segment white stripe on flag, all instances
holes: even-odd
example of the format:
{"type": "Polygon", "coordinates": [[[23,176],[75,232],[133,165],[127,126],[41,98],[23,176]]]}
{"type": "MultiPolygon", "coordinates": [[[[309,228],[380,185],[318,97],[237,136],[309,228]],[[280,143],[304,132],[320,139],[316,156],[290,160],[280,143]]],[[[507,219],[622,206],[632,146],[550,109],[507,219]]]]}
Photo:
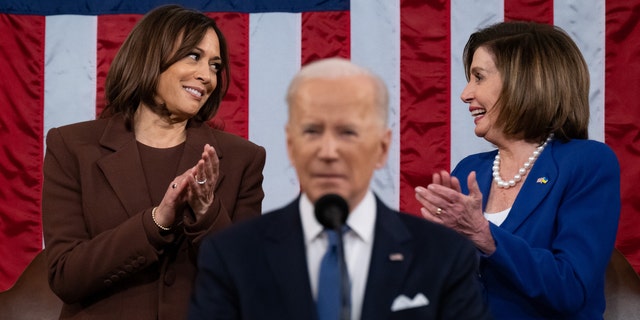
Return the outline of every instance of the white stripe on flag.
{"type": "Polygon", "coordinates": [[[469,36],[480,28],[503,21],[504,17],[504,5],[503,0],[451,0],[451,144],[450,152],[451,170],[461,160],[468,155],[493,149],[491,144],[482,139],[475,136],[473,120],[469,113],[467,105],[460,100],[460,95],[467,83],[462,62],[462,53],[469,36]]]}
{"type": "Polygon", "coordinates": [[[44,131],[45,135],[50,128],[77,122],[94,119],[96,110],[96,66],[97,16],[61,15],[46,17],[45,50],[45,75],[44,110],[44,131]]]}
{"type": "Polygon", "coordinates": [[[595,140],[604,142],[604,128],[605,124],[604,113],[604,101],[605,87],[604,83],[605,61],[605,1],[592,1],[590,4],[586,5],[578,1],[574,0],[572,1],[554,1],[554,24],[564,29],[578,45],[586,61],[589,68],[591,82],[590,85],[590,111],[589,138],[595,140]]]}
{"type": "Polygon", "coordinates": [[[389,90],[389,100],[390,104],[389,117],[389,125],[392,130],[392,142],[389,152],[389,157],[385,167],[375,172],[372,184],[372,188],[381,199],[389,206],[395,209],[399,209],[400,153],[400,39],[400,7],[398,1],[383,1],[351,0],[351,57],[354,62],[370,69],[384,80],[389,90]]]}
{"type": "Polygon", "coordinates": [[[263,187],[265,195],[262,205],[263,213],[282,206],[293,200],[299,192],[299,185],[293,168],[288,161],[285,138],[285,127],[288,115],[285,98],[285,94],[290,80],[300,68],[301,58],[301,15],[289,13],[262,13],[258,14],[250,14],[249,65],[249,140],[254,142],[266,148],[267,152],[266,164],[263,172],[264,178],[263,187]]]}

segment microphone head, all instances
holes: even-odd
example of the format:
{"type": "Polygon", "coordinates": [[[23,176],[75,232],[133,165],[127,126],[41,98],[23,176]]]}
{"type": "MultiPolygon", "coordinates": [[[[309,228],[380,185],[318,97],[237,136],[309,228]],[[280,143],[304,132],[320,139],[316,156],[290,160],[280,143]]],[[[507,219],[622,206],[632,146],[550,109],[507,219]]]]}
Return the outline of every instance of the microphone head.
{"type": "Polygon", "coordinates": [[[339,229],[346,221],[349,211],[347,202],[340,196],[336,194],[326,194],[316,201],[315,206],[315,216],[319,223],[323,225],[325,228],[332,229],[339,229]]]}

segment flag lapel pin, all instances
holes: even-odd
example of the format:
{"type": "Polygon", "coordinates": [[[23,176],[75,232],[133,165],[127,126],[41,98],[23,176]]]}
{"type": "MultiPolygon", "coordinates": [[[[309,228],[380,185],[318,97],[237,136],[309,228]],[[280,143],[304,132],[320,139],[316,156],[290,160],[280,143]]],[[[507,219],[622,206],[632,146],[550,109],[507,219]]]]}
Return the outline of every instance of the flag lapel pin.
{"type": "Polygon", "coordinates": [[[402,253],[393,253],[389,255],[389,260],[392,261],[403,261],[404,257],[402,253]]]}

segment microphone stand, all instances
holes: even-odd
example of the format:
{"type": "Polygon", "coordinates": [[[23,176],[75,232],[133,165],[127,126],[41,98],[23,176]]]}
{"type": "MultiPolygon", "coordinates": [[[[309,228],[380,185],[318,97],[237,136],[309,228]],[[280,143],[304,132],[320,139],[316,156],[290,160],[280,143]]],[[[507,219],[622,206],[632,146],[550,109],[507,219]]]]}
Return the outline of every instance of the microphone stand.
{"type": "Polygon", "coordinates": [[[340,276],[339,275],[340,285],[341,303],[340,310],[340,320],[350,320],[351,316],[350,290],[350,286],[349,276],[346,264],[343,243],[343,232],[349,211],[348,203],[340,196],[336,194],[326,194],[316,201],[314,205],[315,216],[319,223],[328,229],[334,230],[337,236],[337,251],[340,276]]]}

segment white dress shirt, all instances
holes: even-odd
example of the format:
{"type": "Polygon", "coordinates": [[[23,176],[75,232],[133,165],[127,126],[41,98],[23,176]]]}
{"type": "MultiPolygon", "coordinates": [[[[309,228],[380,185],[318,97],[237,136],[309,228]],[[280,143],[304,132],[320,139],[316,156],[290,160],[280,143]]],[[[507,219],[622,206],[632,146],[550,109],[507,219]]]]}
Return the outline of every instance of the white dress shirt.
{"type": "Polygon", "coordinates": [[[510,212],[511,207],[507,209],[496,213],[490,213],[484,212],[484,217],[489,221],[493,223],[498,226],[500,226],[506,219],[510,212]]]}
{"type": "MultiPolygon", "coordinates": [[[[374,229],[376,217],[376,204],[374,194],[369,190],[361,202],[349,215],[346,222],[350,229],[343,237],[344,252],[351,285],[351,315],[353,320],[360,319],[374,238],[374,229]]],[[[311,287],[314,299],[317,299],[319,270],[321,261],[327,249],[328,243],[327,235],[323,232],[323,226],[315,219],[314,207],[306,195],[302,194],[300,200],[300,211],[306,250],[307,262],[311,287]]]]}

